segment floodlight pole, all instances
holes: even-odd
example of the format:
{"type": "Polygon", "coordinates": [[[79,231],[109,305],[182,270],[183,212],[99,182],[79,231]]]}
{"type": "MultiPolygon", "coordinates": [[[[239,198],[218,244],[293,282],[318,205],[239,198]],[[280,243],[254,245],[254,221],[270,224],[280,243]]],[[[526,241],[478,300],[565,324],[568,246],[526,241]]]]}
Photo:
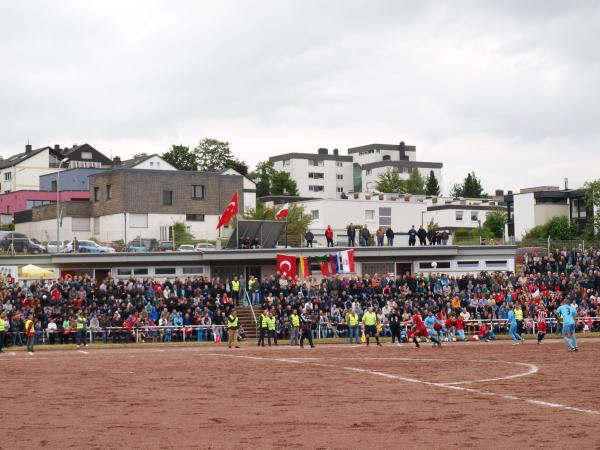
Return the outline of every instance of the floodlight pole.
{"type": "Polygon", "coordinates": [[[59,163],[57,174],[56,193],[56,197],[57,211],[56,215],[57,231],[57,244],[56,242],[57,249],[57,253],[60,252],[61,243],[60,238],[60,171],[62,164],[68,162],[69,158],[65,157],[59,163]]]}

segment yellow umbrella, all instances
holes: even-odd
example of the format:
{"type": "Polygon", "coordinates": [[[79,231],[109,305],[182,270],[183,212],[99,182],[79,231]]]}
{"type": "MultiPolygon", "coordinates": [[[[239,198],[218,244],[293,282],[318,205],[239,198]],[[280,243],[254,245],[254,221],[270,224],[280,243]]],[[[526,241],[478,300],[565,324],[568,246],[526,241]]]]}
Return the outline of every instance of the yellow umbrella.
{"type": "Polygon", "coordinates": [[[21,276],[31,278],[51,278],[55,277],[54,271],[41,268],[32,264],[21,267],[21,276]]]}

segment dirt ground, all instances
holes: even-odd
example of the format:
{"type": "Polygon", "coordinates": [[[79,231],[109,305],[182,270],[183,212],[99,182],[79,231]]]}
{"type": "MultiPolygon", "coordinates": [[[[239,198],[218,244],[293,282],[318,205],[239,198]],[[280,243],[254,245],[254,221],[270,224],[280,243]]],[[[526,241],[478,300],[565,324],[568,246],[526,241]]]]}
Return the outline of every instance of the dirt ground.
{"type": "Polygon", "coordinates": [[[424,344],[419,351],[411,345],[374,347],[341,345],[317,346],[314,350],[285,347],[257,348],[248,342],[240,349],[228,350],[226,346],[177,348],[171,347],[105,350],[100,349],[39,351],[33,356],[20,352],[0,354],[1,388],[0,448],[181,448],[477,448],[600,448],[600,405],[598,401],[600,340],[580,341],[581,352],[570,353],[561,341],[513,346],[508,342],[482,343],[453,343],[436,350],[424,344]]]}

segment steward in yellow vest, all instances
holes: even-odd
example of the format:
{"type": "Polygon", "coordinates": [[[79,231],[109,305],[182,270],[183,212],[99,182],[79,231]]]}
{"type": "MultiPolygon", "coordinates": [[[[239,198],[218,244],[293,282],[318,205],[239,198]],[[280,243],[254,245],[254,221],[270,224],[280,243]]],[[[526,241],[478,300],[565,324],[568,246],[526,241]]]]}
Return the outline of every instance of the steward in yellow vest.
{"type": "Polygon", "coordinates": [[[300,318],[295,308],[290,316],[290,345],[299,345],[300,327],[300,318]]]}
{"type": "Polygon", "coordinates": [[[231,310],[231,311],[227,318],[228,338],[228,347],[231,348],[234,346],[239,349],[239,345],[237,345],[237,336],[239,325],[239,319],[235,308],[231,310]]]}

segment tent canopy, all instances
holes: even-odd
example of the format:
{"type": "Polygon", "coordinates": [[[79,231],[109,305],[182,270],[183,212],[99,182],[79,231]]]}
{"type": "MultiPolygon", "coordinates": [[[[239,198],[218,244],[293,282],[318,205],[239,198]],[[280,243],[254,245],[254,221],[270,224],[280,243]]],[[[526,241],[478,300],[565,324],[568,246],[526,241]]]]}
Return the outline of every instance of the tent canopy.
{"type": "Polygon", "coordinates": [[[237,229],[234,229],[230,237],[226,249],[234,249],[238,248],[238,235],[240,240],[246,237],[252,241],[254,238],[258,238],[261,248],[275,248],[278,240],[285,227],[285,221],[255,220],[239,220],[237,224],[237,229]]]}

